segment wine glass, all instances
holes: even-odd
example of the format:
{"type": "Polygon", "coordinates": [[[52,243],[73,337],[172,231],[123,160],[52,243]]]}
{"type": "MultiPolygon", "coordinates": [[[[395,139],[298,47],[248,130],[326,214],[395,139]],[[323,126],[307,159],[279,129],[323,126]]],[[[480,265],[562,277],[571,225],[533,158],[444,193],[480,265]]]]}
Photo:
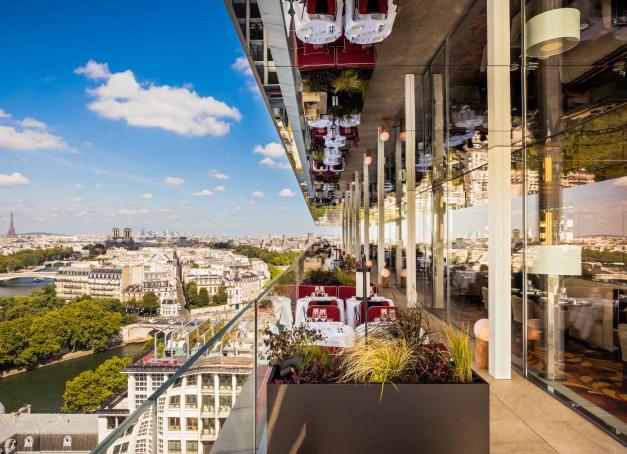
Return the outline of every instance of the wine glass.
{"type": "Polygon", "coordinates": [[[326,322],[327,318],[327,310],[325,309],[320,309],[320,319],[322,322],[326,322]]]}
{"type": "Polygon", "coordinates": [[[380,312],[380,318],[382,322],[386,322],[388,319],[388,309],[386,308],[382,308],[380,312]]]}
{"type": "Polygon", "coordinates": [[[319,313],[319,308],[314,308],[312,312],[312,315],[313,319],[315,322],[319,321],[320,314],[319,313]]]}

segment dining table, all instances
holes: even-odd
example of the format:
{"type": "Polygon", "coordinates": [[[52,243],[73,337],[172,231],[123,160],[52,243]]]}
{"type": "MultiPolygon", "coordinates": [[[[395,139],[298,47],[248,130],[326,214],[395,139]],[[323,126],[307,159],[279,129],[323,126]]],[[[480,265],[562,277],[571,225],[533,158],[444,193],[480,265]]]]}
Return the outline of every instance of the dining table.
{"type": "Polygon", "coordinates": [[[317,345],[328,347],[337,347],[342,348],[354,345],[355,339],[355,330],[351,327],[340,322],[326,322],[306,321],[298,324],[317,331],[324,337],[321,341],[314,342],[317,345]]]}
{"type": "MultiPolygon", "coordinates": [[[[346,324],[352,327],[356,327],[361,324],[359,309],[362,300],[355,297],[352,297],[346,300],[346,324]]],[[[369,302],[378,303],[388,302],[390,306],[395,306],[394,302],[391,299],[379,296],[375,296],[368,298],[369,302]]]]}

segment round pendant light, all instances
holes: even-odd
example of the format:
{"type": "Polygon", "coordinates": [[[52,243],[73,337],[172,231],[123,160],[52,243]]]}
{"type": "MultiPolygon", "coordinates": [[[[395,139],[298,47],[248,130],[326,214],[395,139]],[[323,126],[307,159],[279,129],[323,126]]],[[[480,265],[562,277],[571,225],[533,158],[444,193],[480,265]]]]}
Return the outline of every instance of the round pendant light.
{"type": "Polygon", "coordinates": [[[539,14],[533,17],[527,22],[525,35],[527,55],[536,58],[545,58],[563,53],[575,47],[580,42],[580,11],[574,8],[557,8],[539,14]]]}

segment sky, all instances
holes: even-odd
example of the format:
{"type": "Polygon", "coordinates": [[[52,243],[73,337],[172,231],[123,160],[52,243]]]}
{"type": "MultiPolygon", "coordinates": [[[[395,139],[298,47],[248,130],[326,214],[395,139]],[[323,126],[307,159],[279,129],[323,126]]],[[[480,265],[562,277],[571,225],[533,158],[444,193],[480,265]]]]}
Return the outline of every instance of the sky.
{"type": "Polygon", "coordinates": [[[188,234],[226,235],[303,234],[315,228],[267,110],[259,94],[223,1],[110,0],[106,2],[79,0],[1,0],[0,9],[0,234],[8,227],[9,211],[14,211],[17,232],[89,233],[106,234],[113,226],[162,231],[169,229],[188,234]]]}

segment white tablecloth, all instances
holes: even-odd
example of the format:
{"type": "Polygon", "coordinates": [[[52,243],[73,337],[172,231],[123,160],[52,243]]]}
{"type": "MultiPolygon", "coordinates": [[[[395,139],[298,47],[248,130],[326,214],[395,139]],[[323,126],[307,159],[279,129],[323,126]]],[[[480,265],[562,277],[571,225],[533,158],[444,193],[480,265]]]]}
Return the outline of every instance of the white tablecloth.
{"type": "MultiPolygon", "coordinates": [[[[346,324],[354,328],[359,324],[360,324],[358,312],[361,301],[355,297],[346,300],[346,324]]],[[[391,307],[395,305],[393,301],[387,298],[381,297],[373,297],[368,299],[369,301],[378,302],[382,302],[387,301],[391,307]]]]}
{"type": "Polygon", "coordinates": [[[339,322],[306,322],[301,323],[308,328],[318,330],[324,337],[323,341],[316,342],[316,345],[335,347],[346,347],[354,345],[355,335],[353,328],[339,322]]]}
{"type": "Polygon", "coordinates": [[[343,300],[335,297],[328,297],[307,297],[301,298],[297,300],[295,316],[296,323],[301,323],[306,322],[307,317],[306,315],[307,309],[310,303],[318,301],[324,301],[335,300],[339,303],[337,305],[339,309],[340,313],[340,322],[344,323],[346,319],[345,313],[344,302],[343,300]]]}

